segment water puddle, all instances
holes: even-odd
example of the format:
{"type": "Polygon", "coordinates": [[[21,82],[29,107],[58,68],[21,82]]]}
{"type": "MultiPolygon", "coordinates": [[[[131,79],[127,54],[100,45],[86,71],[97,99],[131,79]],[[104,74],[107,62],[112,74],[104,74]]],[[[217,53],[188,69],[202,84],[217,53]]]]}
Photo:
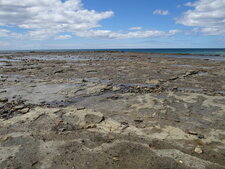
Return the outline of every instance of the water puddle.
{"type": "Polygon", "coordinates": [[[163,58],[185,58],[189,59],[187,58],[194,59],[208,60],[221,61],[225,61],[225,57],[219,56],[206,56],[190,55],[154,55],[150,56],[153,57],[158,58],[156,57],[163,58]]]}
{"type": "Polygon", "coordinates": [[[193,68],[193,65],[185,64],[174,64],[170,66],[179,67],[184,67],[193,68]]]}
{"type": "Polygon", "coordinates": [[[0,66],[4,66],[8,64],[4,62],[0,62],[0,66]]]}
{"type": "Polygon", "coordinates": [[[0,58],[0,62],[17,62],[21,60],[15,58],[14,59],[10,58],[0,58]]]}
{"type": "Polygon", "coordinates": [[[177,91],[186,92],[196,93],[200,93],[204,92],[204,89],[198,88],[177,88],[177,91]]]}
{"type": "Polygon", "coordinates": [[[41,79],[39,79],[34,76],[17,75],[6,75],[0,74],[0,79],[7,79],[7,81],[20,82],[29,82],[27,83],[35,82],[39,82],[43,80],[41,79]]]}
{"type": "Polygon", "coordinates": [[[81,61],[90,60],[89,58],[85,58],[78,55],[29,55],[31,56],[18,57],[15,59],[24,60],[36,60],[51,61],[55,60],[58,61],[81,61]]]}
{"type": "Polygon", "coordinates": [[[1,94],[1,96],[9,98],[9,100],[11,100],[19,98],[23,100],[26,100],[26,103],[37,104],[52,102],[59,102],[65,100],[65,96],[61,94],[59,94],[59,92],[65,89],[70,88],[76,86],[75,84],[36,84],[38,85],[30,86],[15,86],[3,89],[7,92],[1,94]]]}
{"type": "Polygon", "coordinates": [[[199,76],[203,76],[208,75],[208,72],[199,72],[198,74],[199,76]]]}

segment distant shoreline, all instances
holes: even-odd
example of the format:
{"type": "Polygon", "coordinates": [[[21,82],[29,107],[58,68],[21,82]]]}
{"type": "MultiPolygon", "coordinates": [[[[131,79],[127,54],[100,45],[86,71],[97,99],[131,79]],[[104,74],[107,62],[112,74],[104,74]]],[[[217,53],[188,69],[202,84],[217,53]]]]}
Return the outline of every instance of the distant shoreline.
{"type": "Polygon", "coordinates": [[[130,53],[145,53],[155,55],[186,55],[205,56],[225,56],[225,48],[187,48],[185,49],[181,48],[175,49],[177,48],[166,49],[168,48],[164,48],[160,49],[60,49],[40,50],[0,50],[0,54],[17,53],[66,53],[78,53],[82,52],[87,53],[100,53],[105,52],[109,53],[110,52],[115,53],[113,52],[119,53],[117,52],[125,53],[123,52],[130,53]]]}
{"type": "Polygon", "coordinates": [[[224,55],[212,54],[200,54],[180,53],[153,53],[138,51],[126,51],[106,50],[77,50],[71,51],[73,50],[64,51],[60,50],[54,51],[35,50],[33,51],[19,51],[0,53],[0,58],[3,57],[13,57],[17,55],[29,56],[38,55],[48,55],[48,57],[55,57],[63,55],[67,55],[68,57],[73,56],[85,54],[90,55],[95,54],[112,55],[116,54],[116,55],[120,54],[121,55],[126,54],[130,56],[131,57],[143,56],[149,58],[147,57],[154,58],[172,58],[189,59],[208,60],[214,60],[221,61],[225,61],[225,53],[224,55]]]}

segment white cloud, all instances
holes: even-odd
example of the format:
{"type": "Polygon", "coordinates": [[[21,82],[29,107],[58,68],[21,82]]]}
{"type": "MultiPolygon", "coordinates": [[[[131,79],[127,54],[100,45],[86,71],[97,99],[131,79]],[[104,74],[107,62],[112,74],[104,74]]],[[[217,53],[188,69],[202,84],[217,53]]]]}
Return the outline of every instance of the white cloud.
{"type": "Polygon", "coordinates": [[[2,41],[0,41],[0,44],[1,48],[0,49],[3,47],[11,45],[10,44],[10,43],[2,41]]]}
{"type": "Polygon", "coordinates": [[[139,26],[137,27],[132,27],[128,29],[130,30],[141,30],[143,28],[139,26]]]}
{"type": "Polygon", "coordinates": [[[192,2],[188,2],[183,5],[185,6],[192,7],[196,6],[193,4],[196,4],[192,2]]]}
{"type": "Polygon", "coordinates": [[[154,11],[153,14],[158,15],[168,15],[169,13],[169,11],[167,10],[162,10],[158,9],[154,11]]]}
{"type": "Polygon", "coordinates": [[[9,31],[5,29],[0,29],[0,37],[7,37],[8,36],[10,31],[9,31]]]}
{"type": "Polygon", "coordinates": [[[97,12],[93,10],[88,10],[83,8],[82,5],[81,0],[68,0],[62,3],[61,0],[25,0],[21,1],[15,0],[0,0],[0,22],[1,26],[5,26],[10,25],[18,27],[22,29],[29,29],[27,36],[34,39],[48,39],[49,37],[53,37],[63,32],[74,32],[83,30],[87,30],[101,26],[97,22],[110,17],[114,15],[112,11],[101,12],[97,12]]]}
{"type": "MultiPolygon", "coordinates": [[[[114,15],[113,11],[98,12],[94,10],[89,10],[84,8],[81,0],[67,0],[63,2],[59,0],[0,0],[0,26],[5,29],[0,29],[0,37],[8,37],[21,40],[26,39],[38,40],[55,39],[59,40],[68,39],[73,35],[83,37],[91,38],[114,39],[139,38],[146,38],[164,36],[162,37],[174,35],[179,31],[173,30],[167,32],[163,31],[155,30],[151,30],[141,31],[142,27],[133,27],[129,29],[133,31],[123,33],[119,32],[114,32],[110,30],[96,29],[102,26],[99,23],[101,20],[112,17],[114,15]],[[24,31],[24,33],[18,33],[7,30],[8,26],[16,27],[24,31]],[[72,35],[65,35],[67,33],[72,35]]],[[[156,14],[166,15],[170,12],[164,11],[159,10],[156,14]]]]}
{"type": "Polygon", "coordinates": [[[211,35],[225,35],[225,0],[199,0],[193,3],[187,3],[186,6],[189,6],[195,8],[190,10],[189,10],[184,13],[183,16],[177,19],[177,23],[189,26],[198,27],[194,30],[196,31],[197,30],[204,33],[204,34],[211,35]]]}
{"type": "Polygon", "coordinates": [[[64,40],[72,38],[72,36],[70,35],[60,35],[58,36],[54,39],[64,40]]]}
{"type": "Polygon", "coordinates": [[[93,38],[110,39],[122,39],[139,38],[145,38],[160,37],[164,37],[171,36],[181,31],[177,30],[171,30],[167,32],[163,31],[153,30],[143,31],[139,31],[124,33],[113,32],[109,30],[89,30],[91,31],[87,31],[77,32],[76,35],[82,37],[93,38]]]}

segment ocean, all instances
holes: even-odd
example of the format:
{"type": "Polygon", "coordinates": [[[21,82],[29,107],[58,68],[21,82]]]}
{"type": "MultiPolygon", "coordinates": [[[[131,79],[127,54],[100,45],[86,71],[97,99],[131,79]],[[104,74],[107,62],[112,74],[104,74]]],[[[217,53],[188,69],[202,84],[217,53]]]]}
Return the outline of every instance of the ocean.
{"type": "Polygon", "coordinates": [[[225,48],[183,48],[185,49],[179,48],[161,48],[157,49],[148,48],[144,49],[56,49],[38,50],[0,50],[0,53],[8,53],[21,52],[40,51],[52,52],[56,51],[57,52],[76,51],[113,51],[130,52],[152,53],[161,54],[180,54],[201,55],[220,56],[225,56],[225,48]]]}
{"type": "MultiPolygon", "coordinates": [[[[111,51],[128,52],[147,53],[156,54],[162,54],[162,56],[170,57],[189,58],[209,59],[218,60],[225,60],[225,48],[184,48],[186,49],[178,48],[167,48],[153,49],[149,49],[145,48],[147,49],[61,49],[41,50],[7,50],[1,51],[0,49],[0,53],[7,53],[26,52],[51,52],[60,52],[79,51],[111,51]]],[[[161,56],[157,55],[156,57],[160,57],[161,56]]]]}

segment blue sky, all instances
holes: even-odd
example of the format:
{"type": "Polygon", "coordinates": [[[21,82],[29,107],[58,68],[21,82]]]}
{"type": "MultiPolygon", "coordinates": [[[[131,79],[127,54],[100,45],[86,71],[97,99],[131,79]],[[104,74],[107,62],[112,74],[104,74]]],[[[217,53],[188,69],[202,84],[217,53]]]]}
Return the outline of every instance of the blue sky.
{"type": "Polygon", "coordinates": [[[0,50],[15,49],[58,49],[117,48],[212,48],[221,48],[225,47],[225,0],[172,0],[168,1],[162,0],[134,0],[130,1],[126,0],[70,0],[25,0],[21,1],[15,0],[0,0],[0,50]]]}

